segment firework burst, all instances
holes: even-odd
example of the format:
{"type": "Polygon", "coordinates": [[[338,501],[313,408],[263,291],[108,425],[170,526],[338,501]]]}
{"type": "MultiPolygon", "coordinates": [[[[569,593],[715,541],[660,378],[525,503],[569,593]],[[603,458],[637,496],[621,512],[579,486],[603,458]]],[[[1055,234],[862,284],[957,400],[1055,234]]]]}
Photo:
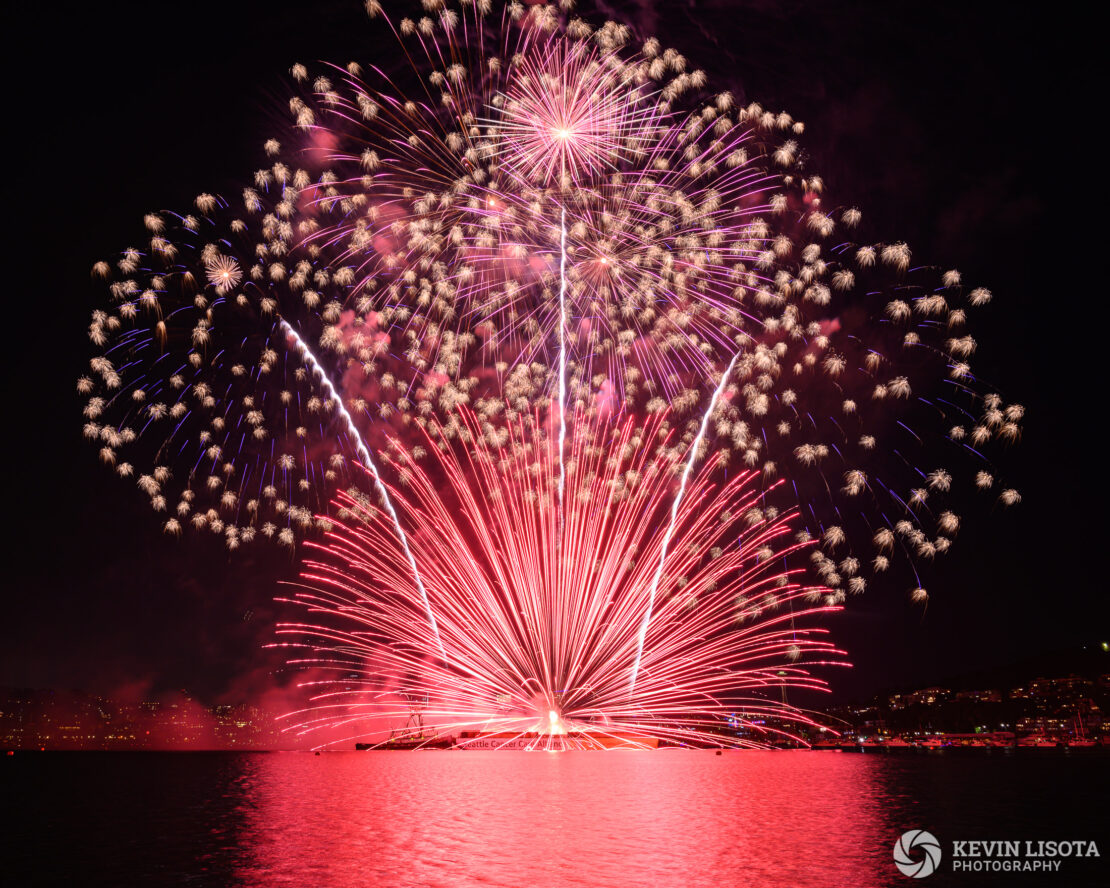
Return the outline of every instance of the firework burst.
{"type": "Polygon", "coordinates": [[[328,707],[387,711],[374,697],[419,685],[442,723],[531,730],[544,720],[585,735],[608,726],[690,739],[711,730],[744,689],[813,682],[790,660],[827,649],[786,622],[837,607],[897,561],[912,568],[910,599],[929,600],[916,566],[948,551],[962,522],[953,505],[961,483],[1015,505],[1021,494],[999,483],[988,448],[1018,440],[1024,412],[976,380],[969,320],[992,296],[953,271],[915,265],[906,243],[852,242],[860,211],[827,201],[824,181],[807,169],[800,121],[708,90],[705,75],[654,38],[633,46],[629,29],[611,22],[595,29],[560,5],[425,0],[420,18],[384,19],[412,68],[294,66],[290,125],[263,144],[265,163],[233,203],[202,193],[189,213],[148,213],[142,243],[93,268],[110,293],[88,327],[97,353],[77,387],[85,399],[86,435],[121,477],[133,478],[173,534],[190,527],[223,535],[230,549],[260,537],[316,540],[298,601],[339,621],[286,628],[312,637],[310,661],[332,660],[366,685],[357,700],[330,689],[328,707]],[[794,575],[803,548],[810,582],[794,575]]]}
{"type": "Polygon", "coordinates": [[[602,738],[631,735],[685,742],[757,745],[780,739],[809,718],[774,695],[786,688],[823,688],[808,667],[842,658],[814,622],[837,609],[831,589],[804,583],[804,553],[813,546],[793,538],[791,517],[768,507],[753,472],[740,473],[723,483],[709,466],[688,476],[681,464],[642,445],[663,432],[659,416],[639,425],[630,418],[573,427],[568,445],[568,497],[558,507],[556,444],[538,421],[514,423],[503,449],[484,443],[474,414],[463,412],[472,440],[441,452],[430,440],[426,467],[398,448],[398,486],[391,489],[438,621],[438,632],[425,618],[424,600],[405,564],[391,518],[369,498],[355,491],[338,497],[339,521],[322,544],[311,544],[291,601],[309,610],[313,621],[283,624],[278,631],[307,653],[292,664],[335,672],[336,678],[316,683],[312,709],[295,714],[295,731],[310,732],[404,716],[411,699],[424,699],[424,715],[443,731],[477,730],[534,735],[534,743],[600,744],[602,738]],[[738,711],[750,721],[776,719],[779,725],[742,740],[721,731],[738,711]]]}
{"type": "Polygon", "coordinates": [[[414,66],[415,83],[355,63],[313,75],[296,65],[291,129],[264,145],[269,164],[256,173],[237,210],[211,194],[198,197],[193,215],[151,213],[145,220],[150,245],[121,254],[108,308],[94,313],[89,336],[101,350],[78,387],[88,397],[86,434],[121,475],[137,474],[172,532],[188,525],[225,534],[231,547],[262,534],[288,542],[315,530],[332,494],[350,481],[348,462],[392,439],[417,441],[426,426],[448,439],[458,434],[457,410],[470,404],[494,438],[517,416],[540,408],[562,427],[568,412],[665,412],[683,453],[711,416],[700,446],[714,458],[759,471],[769,485],[784,477],[781,505],[800,504],[807,529],[826,547],[821,580],[845,593],[858,592],[897,555],[910,564],[946,552],[958,522],[951,494],[966,479],[982,490],[997,487],[986,449],[1018,439],[1023,409],[981,389],[969,364],[977,344],[966,328],[970,315],[991,298],[984,288],[965,288],[958,272],[913,267],[906,244],[850,244],[860,212],[825,204],[824,182],[805,170],[798,121],[753,105],[738,109],[729,93],[707,94],[705,76],[653,38],[633,49],[628,29],[611,23],[596,29],[552,6],[509,4],[500,17],[482,4],[434,4],[424,17],[391,24],[414,66]],[[322,376],[313,374],[288,343],[287,328],[313,348],[322,376]]]}

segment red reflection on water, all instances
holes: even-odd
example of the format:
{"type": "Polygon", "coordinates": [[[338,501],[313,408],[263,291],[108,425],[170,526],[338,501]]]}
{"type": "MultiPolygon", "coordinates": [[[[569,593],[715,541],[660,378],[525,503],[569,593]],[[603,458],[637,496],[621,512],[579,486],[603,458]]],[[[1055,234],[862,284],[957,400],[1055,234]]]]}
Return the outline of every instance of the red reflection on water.
{"type": "Polygon", "coordinates": [[[653,886],[789,885],[793,886],[876,885],[890,881],[889,826],[883,817],[885,791],[865,756],[791,752],[661,750],[563,753],[427,751],[268,755],[253,758],[244,777],[249,783],[239,828],[240,878],[245,885],[316,884],[334,886],[582,886],[586,888],[653,886]]]}

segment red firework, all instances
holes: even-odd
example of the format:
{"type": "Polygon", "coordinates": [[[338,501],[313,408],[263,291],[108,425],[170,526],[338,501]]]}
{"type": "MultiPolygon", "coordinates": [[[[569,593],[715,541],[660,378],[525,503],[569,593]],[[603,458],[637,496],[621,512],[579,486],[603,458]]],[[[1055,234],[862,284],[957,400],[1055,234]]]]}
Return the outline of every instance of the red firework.
{"type": "Polygon", "coordinates": [[[519,421],[498,438],[467,412],[455,445],[437,448],[430,437],[428,467],[398,448],[397,483],[388,486],[435,618],[432,622],[390,515],[361,494],[339,496],[339,524],[306,560],[292,600],[315,614],[309,622],[283,624],[278,631],[308,653],[293,664],[334,670],[338,677],[317,682],[312,706],[292,716],[300,733],[351,725],[350,740],[407,715],[417,699],[425,717],[442,732],[472,730],[530,737],[535,745],[589,746],[628,736],[686,743],[764,745],[810,719],[785,701],[784,688],[824,688],[807,666],[841,660],[813,618],[837,610],[824,587],[802,584],[796,557],[809,543],[792,535],[792,517],[767,508],[753,472],[721,480],[711,465],[693,474],[679,498],[680,450],[644,446],[661,435],[662,417],[638,424],[631,418],[572,427],[564,502],[559,506],[555,446],[537,422],[519,421]],[[777,724],[743,737],[721,731],[730,718],[751,729],[754,722],[777,724]]]}

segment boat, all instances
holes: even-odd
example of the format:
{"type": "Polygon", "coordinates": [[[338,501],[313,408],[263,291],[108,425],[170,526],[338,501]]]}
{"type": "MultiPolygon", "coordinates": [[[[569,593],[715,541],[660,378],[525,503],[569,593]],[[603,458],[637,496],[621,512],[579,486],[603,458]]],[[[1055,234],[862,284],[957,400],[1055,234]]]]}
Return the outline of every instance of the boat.
{"type": "Polygon", "coordinates": [[[443,735],[436,735],[420,736],[391,736],[388,740],[378,743],[365,743],[357,742],[354,748],[359,751],[376,750],[450,749],[455,745],[455,737],[443,735]]]}
{"type": "Polygon", "coordinates": [[[454,748],[466,750],[507,750],[552,751],[615,749],[658,749],[660,744],[659,738],[631,732],[584,732],[572,731],[564,733],[462,731],[454,743],[454,748]]]}
{"type": "Polygon", "coordinates": [[[1075,736],[1067,741],[1067,749],[1085,749],[1094,748],[1098,745],[1096,740],[1087,736],[1083,722],[1081,713],[1078,712],[1074,720],[1075,726],[1075,736]]]}
{"type": "Polygon", "coordinates": [[[378,743],[355,743],[355,749],[359,751],[376,750],[403,750],[448,749],[454,746],[455,740],[453,736],[432,732],[433,726],[425,726],[422,715],[428,704],[428,695],[417,692],[402,691],[398,694],[407,701],[410,710],[407,722],[402,729],[391,729],[389,739],[378,743]]]}
{"type": "Polygon", "coordinates": [[[1022,748],[1057,748],[1059,744],[1055,740],[1042,735],[1029,735],[1020,739],[1017,745],[1022,748]]]}

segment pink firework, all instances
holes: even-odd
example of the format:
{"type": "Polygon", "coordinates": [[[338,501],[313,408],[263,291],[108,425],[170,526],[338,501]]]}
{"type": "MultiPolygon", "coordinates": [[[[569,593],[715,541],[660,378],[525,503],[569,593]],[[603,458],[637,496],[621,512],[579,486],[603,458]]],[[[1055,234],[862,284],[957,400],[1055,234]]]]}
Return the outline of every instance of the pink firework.
{"type": "Polygon", "coordinates": [[[645,156],[659,126],[656,119],[658,111],[646,98],[646,89],[631,77],[628,68],[616,54],[606,54],[589,44],[550,39],[530,46],[522,54],[505,93],[494,97],[494,105],[501,110],[496,123],[503,135],[502,160],[524,186],[584,187],[620,167],[622,161],[645,156]]]}
{"type": "MultiPolygon", "coordinates": [[[[133,479],[169,531],[218,534],[230,549],[271,538],[288,547],[315,537],[294,599],[314,616],[281,629],[305,669],[333,669],[295,729],[371,736],[415,706],[443,732],[498,732],[534,745],[602,745],[615,736],[699,743],[762,744],[808,720],[784,700],[787,687],[821,687],[807,667],[841,659],[814,624],[900,562],[931,561],[949,549],[962,524],[953,491],[972,460],[976,487],[1015,505],[1021,495],[998,482],[986,446],[1018,440],[1024,411],[976,382],[969,318],[992,297],[953,271],[915,265],[905,243],[855,242],[860,210],[833,201],[807,164],[800,122],[718,91],[680,53],[610,22],[595,28],[557,5],[426,0],[421,17],[392,23],[415,77],[389,72],[390,57],[309,72],[296,64],[290,122],[264,143],[265,161],[233,201],[201,193],[188,213],[150,212],[141,242],[93,268],[109,291],[88,325],[97,352],[79,381],[86,437],[121,478],[133,479]],[[746,736],[723,730],[736,712],[746,736]]],[[[914,568],[912,601],[930,600],[914,568]]]]}
{"type": "Polygon", "coordinates": [[[441,732],[477,731],[527,738],[536,746],[599,746],[619,737],[721,745],[761,745],[791,733],[809,717],[785,701],[785,688],[824,688],[807,667],[841,659],[813,618],[836,611],[826,588],[799,583],[799,555],[808,545],[792,536],[792,517],[767,507],[752,472],[721,480],[710,466],[694,474],[672,515],[682,465],[643,445],[662,431],[659,417],[639,425],[631,418],[572,427],[564,504],[559,507],[555,447],[539,425],[520,420],[498,439],[469,412],[459,435],[465,445],[439,449],[428,439],[429,466],[400,449],[390,495],[408,536],[435,619],[432,623],[389,517],[366,496],[341,494],[338,525],[306,560],[292,600],[314,614],[311,622],[283,624],[278,631],[307,652],[293,664],[336,671],[336,679],[317,682],[311,708],[292,715],[298,733],[350,727],[348,739],[373,733],[405,717],[413,700],[420,700],[423,716],[441,732]],[[730,719],[757,732],[743,737],[722,730],[730,719]]]}
{"type": "Polygon", "coordinates": [[[348,466],[392,440],[409,443],[423,421],[452,426],[456,408],[467,404],[493,426],[539,409],[560,425],[574,412],[667,413],[675,431],[691,436],[710,412],[705,445],[734,466],[760,470],[786,506],[800,505],[809,531],[824,540],[819,579],[847,597],[901,561],[930,560],[947,551],[960,524],[955,498],[967,460],[977,464],[976,487],[1015,505],[1018,494],[997,481],[989,447],[1019,439],[1023,408],[985,395],[974,375],[970,318],[991,296],[984,288],[965,288],[957,271],[914,267],[906,244],[850,243],[861,213],[827,198],[823,182],[806,169],[800,122],[708,89],[706,75],[652,37],[635,47],[627,28],[611,23],[594,28],[553,6],[508,4],[501,16],[484,4],[435,3],[436,15],[398,21],[395,29],[422,88],[371,65],[326,66],[313,76],[297,65],[290,123],[264,144],[266,159],[238,200],[199,194],[189,215],[160,210],[143,218],[149,239],[94,268],[109,290],[88,327],[97,352],[77,385],[84,404],[84,434],[121,477],[134,477],[171,534],[191,529],[222,536],[230,548],[271,537],[288,546],[322,528],[315,516],[353,479],[348,466]],[[289,349],[291,330],[314,354],[289,349]],[[709,398],[730,365],[730,376],[719,397],[709,398]]]}

